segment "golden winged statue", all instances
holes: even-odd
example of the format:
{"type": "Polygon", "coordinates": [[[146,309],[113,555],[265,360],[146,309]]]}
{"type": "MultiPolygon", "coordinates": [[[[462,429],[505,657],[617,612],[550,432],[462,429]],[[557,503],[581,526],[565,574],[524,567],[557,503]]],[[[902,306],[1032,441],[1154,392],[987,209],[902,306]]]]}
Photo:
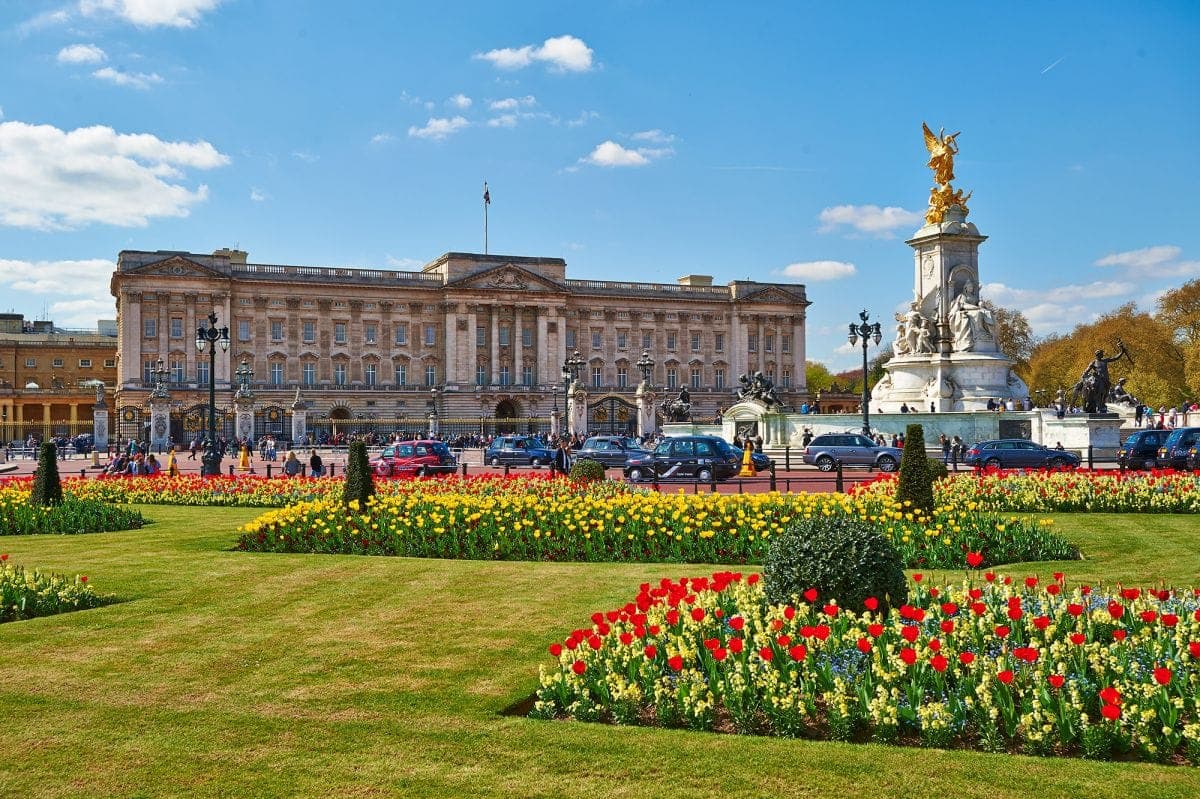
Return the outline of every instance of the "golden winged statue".
{"type": "Polygon", "coordinates": [[[943,128],[935,135],[924,122],[922,123],[925,145],[931,157],[926,165],[934,171],[936,182],[944,186],[954,180],[953,165],[953,160],[958,151],[955,139],[962,131],[946,135],[943,128]]]}

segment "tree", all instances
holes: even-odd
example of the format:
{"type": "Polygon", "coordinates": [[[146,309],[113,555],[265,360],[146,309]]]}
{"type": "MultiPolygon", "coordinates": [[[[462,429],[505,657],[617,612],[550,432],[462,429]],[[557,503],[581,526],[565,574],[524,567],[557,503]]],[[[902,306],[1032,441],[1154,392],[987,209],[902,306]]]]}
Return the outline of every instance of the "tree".
{"type": "Polygon", "coordinates": [[[806,365],[806,380],[807,390],[810,395],[814,395],[818,392],[828,391],[832,385],[833,381],[833,375],[825,365],[819,362],[809,361],[806,365]]]}
{"type": "Polygon", "coordinates": [[[1158,301],[1158,307],[1162,321],[1171,328],[1183,353],[1185,364],[1185,376],[1186,384],[1193,397],[1200,394],[1200,280],[1192,280],[1175,289],[1166,292],[1158,301]]]}
{"type": "Polygon", "coordinates": [[[1184,384],[1185,356],[1170,326],[1149,314],[1138,312],[1135,303],[1128,303],[1117,308],[1092,323],[1077,325],[1069,336],[1052,336],[1038,343],[1030,355],[1028,384],[1035,398],[1047,404],[1061,387],[1068,396],[1071,388],[1078,380],[1098,349],[1103,349],[1108,357],[1115,353],[1116,339],[1124,340],[1131,357],[1109,364],[1112,383],[1123,377],[1127,377],[1126,390],[1144,403],[1155,407],[1177,405],[1184,384]]]}
{"type": "Polygon", "coordinates": [[[1029,359],[1034,347],[1034,337],[1028,320],[1020,310],[1009,309],[998,306],[984,299],[980,304],[992,311],[996,328],[996,341],[999,351],[1015,361],[1018,374],[1024,379],[1027,375],[1029,359]]]}
{"type": "Polygon", "coordinates": [[[367,455],[366,444],[360,440],[350,443],[343,496],[343,503],[347,505],[356,500],[360,510],[364,508],[369,498],[374,495],[375,489],[367,455]]]}
{"type": "Polygon", "coordinates": [[[57,464],[56,446],[52,443],[46,442],[41,445],[39,456],[39,463],[37,467],[31,493],[30,501],[32,505],[42,507],[60,504],[63,499],[63,494],[57,464]]]}
{"type": "Polygon", "coordinates": [[[928,461],[922,424],[909,424],[906,429],[903,453],[901,458],[900,471],[896,497],[897,502],[909,501],[912,508],[922,511],[927,514],[931,513],[934,505],[933,482],[928,466],[928,461]]]}
{"type": "Polygon", "coordinates": [[[885,366],[892,358],[894,353],[890,347],[886,347],[882,352],[869,362],[868,375],[868,384],[873,386],[883,377],[886,372],[885,366]]]}

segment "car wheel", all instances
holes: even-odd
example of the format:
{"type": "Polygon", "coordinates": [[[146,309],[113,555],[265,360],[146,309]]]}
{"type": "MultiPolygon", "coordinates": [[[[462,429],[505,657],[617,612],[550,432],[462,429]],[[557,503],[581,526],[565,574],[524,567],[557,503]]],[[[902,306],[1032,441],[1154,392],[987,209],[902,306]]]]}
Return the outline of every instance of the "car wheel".
{"type": "Polygon", "coordinates": [[[835,465],[833,459],[828,456],[821,456],[816,461],[816,465],[819,470],[823,472],[829,472],[833,470],[835,465]]]}
{"type": "Polygon", "coordinates": [[[697,473],[697,481],[707,483],[712,482],[713,474],[711,470],[707,468],[700,468],[697,473]]]}
{"type": "Polygon", "coordinates": [[[1051,469],[1062,469],[1066,467],[1067,461],[1063,458],[1059,457],[1055,457],[1050,460],[1048,464],[1051,469]]]}
{"type": "Polygon", "coordinates": [[[897,467],[897,463],[895,459],[889,456],[882,456],[877,462],[877,466],[880,471],[889,473],[895,471],[897,467]]]}
{"type": "Polygon", "coordinates": [[[643,471],[639,468],[634,468],[629,471],[628,477],[631,482],[640,482],[643,478],[643,471]]]}
{"type": "Polygon", "coordinates": [[[1000,458],[992,457],[985,460],[983,464],[985,468],[997,469],[1002,468],[1002,464],[1000,458]]]}
{"type": "Polygon", "coordinates": [[[490,461],[490,465],[494,467],[499,467],[501,464],[500,460],[497,456],[493,456],[490,461]]]}
{"type": "Polygon", "coordinates": [[[534,468],[540,468],[542,464],[541,459],[534,457],[536,458],[531,458],[530,465],[534,468]]]}

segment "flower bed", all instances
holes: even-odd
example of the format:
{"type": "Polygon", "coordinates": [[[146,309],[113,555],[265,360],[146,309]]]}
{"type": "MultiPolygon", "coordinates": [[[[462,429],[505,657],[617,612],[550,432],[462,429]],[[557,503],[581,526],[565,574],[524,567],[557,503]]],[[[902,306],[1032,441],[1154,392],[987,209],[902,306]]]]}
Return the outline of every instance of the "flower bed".
{"type": "Polygon", "coordinates": [[[20,566],[10,562],[7,554],[0,554],[0,623],[56,614],[95,607],[108,603],[111,599],[97,594],[82,575],[71,578],[61,575],[25,570],[20,566]]]}
{"type": "Polygon", "coordinates": [[[961,564],[965,552],[980,553],[983,565],[1017,561],[1077,558],[1077,550],[1053,533],[1049,522],[1004,518],[957,506],[941,506],[932,518],[922,518],[885,496],[857,498],[839,494],[666,494],[629,490],[613,482],[578,484],[560,480],[509,481],[502,490],[482,492],[456,491],[450,481],[403,483],[404,491],[348,510],[335,500],[304,502],[264,514],[242,528],[237,547],[252,551],[337,553],[518,560],[761,563],[772,537],[784,531],[792,520],[808,515],[855,515],[884,529],[909,567],[953,567],[961,564]]]}
{"type": "Polygon", "coordinates": [[[49,506],[38,506],[31,503],[28,484],[0,486],[0,535],[20,535],[50,533],[71,534],[122,530],[140,528],[146,522],[140,513],[124,508],[116,507],[100,500],[81,498],[71,493],[65,493],[61,503],[49,506]]]}
{"type": "Polygon", "coordinates": [[[1161,762],[1200,761],[1200,604],[1194,591],[1067,587],[1060,576],[1046,584],[1033,577],[1015,581],[990,575],[937,589],[918,581],[908,603],[884,617],[868,608],[837,608],[810,591],[793,605],[768,605],[759,575],[722,572],[712,576],[642,585],[636,597],[622,607],[592,616],[591,623],[550,646],[553,664],[543,665],[532,715],[797,737],[894,743],[1092,757],[1131,756],[1161,762]]]}
{"type": "MultiPolygon", "coordinates": [[[[935,493],[938,501],[958,504],[975,503],[977,507],[996,512],[1200,513],[1200,474],[1169,470],[1145,472],[1120,472],[987,470],[981,472],[959,473],[937,483],[935,493]]],[[[853,492],[862,495],[887,495],[895,492],[895,475],[882,475],[879,479],[855,486],[853,492]]]]}

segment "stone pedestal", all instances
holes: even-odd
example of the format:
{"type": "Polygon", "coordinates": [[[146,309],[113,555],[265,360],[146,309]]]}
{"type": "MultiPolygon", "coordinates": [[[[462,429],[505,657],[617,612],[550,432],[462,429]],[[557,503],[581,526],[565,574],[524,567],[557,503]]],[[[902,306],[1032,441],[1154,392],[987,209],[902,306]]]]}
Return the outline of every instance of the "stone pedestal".
{"type": "Polygon", "coordinates": [[[572,435],[587,433],[587,393],[580,381],[575,381],[572,385],[568,397],[568,432],[572,435]]]}
{"type": "Polygon", "coordinates": [[[151,396],[148,401],[150,406],[150,448],[159,452],[165,451],[170,445],[170,411],[171,401],[169,397],[159,397],[151,396]]]}
{"type": "Polygon", "coordinates": [[[1120,445],[1120,429],[1124,421],[1118,413],[1103,414],[1083,414],[1069,415],[1062,418],[1048,414],[1043,418],[1041,444],[1052,448],[1059,442],[1066,449],[1081,455],[1086,466],[1087,448],[1091,445],[1095,461],[1114,461],[1120,445]]]}
{"type": "Polygon", "coordinates": [[[550,433],[551,437],[556,438],[561,435],[561,426],[562,416],[556,407],[551,411],[550,418],[550,433]]]}
{"type": "Polygon", "coordinates": [[[431,440],[438,436],[439,428],[439,421],[436,413],[432,411],[428,413],[428,436],[431,440]]]}
{"type": "Polygon", "coordinates": [[[240,441],[246,441],[253,437],[254,429],[254,413],[255,401],[253,396],[235,396],[234,402],[235,410],[235,437],[240,441]]]}
{"type": "Polygon", "coordinates": [[[106,450],[109,444],[109,419],[108,410],[106,406],[102,404],[93,408],[93,428],[94,448],[97,450],[106,450]]]}
{"type": "Polygon", "coordinates": [[[637,411],[637,429],[639,437],[643,437],[654,434],[657,430],[654,405],[656,396],[651,388],[644,382],[639,385],[636,393],[637,411]]]}
{"type": "Polygon", "coordinates": [[[307,444],[307,423],[306,421],[307,411],[303,403],[294,403],[292,411],[291,430],[292,445],[298,447],[307,444]]]}
{"type": "Polygon", "coordinates": [[[1028,396],[1028,387],[1012,370],[1012,361],[999,353],[964,352],[923,358],[905,357],[894,359],[886,365],[887,374],[872,390],[871,413],[899,413],[901,405],[907,405],[911,412],[925,413],[933,406],[939,412],[987,410],[988,400],[1012,401],[1022,407],[1028,396]]]}

